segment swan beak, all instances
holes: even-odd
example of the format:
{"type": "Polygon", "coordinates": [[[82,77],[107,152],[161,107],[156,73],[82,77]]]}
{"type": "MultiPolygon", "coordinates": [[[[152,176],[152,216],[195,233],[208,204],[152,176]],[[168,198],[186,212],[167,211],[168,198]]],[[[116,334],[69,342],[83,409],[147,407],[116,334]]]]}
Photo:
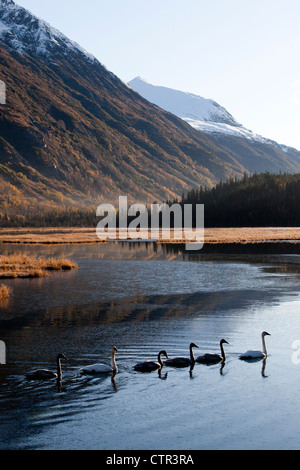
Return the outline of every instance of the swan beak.
{"type": "Polygon", "coordinates": [[[64,354],[62,355],[65,360],[69,360],[68,359],[64,354]]]}

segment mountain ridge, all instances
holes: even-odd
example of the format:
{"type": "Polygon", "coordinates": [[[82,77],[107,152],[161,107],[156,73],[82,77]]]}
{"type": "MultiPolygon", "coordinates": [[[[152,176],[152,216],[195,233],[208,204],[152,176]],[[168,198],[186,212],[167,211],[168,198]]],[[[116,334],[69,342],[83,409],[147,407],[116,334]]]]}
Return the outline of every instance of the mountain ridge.
{"type": "Polygon", "coordinates": [[[272,145],[276,145],[284,151],[290,149],[297,150],[290,146],[280,144],[273,140],[264,137],[246,128],[235,119],[227,110],[212,99],[207,99],[193,93],[185,92],[163,86],[153,85],[149,82],[141,77],[136,77],[127,84],[144,97],[154,104],[174,114],[187,122],[194,128],[209,134],[219,134],[232,135],[259,142],[272,145]]]}
{"type": "Polygon", "coordinates": [[[0,4],[0,8],[2,7],[1,23],[0,28],[0,38],[13,49],[18,51],[22,55],[29,52],[33,52],[40,56],[50,58],[53,49],[64,50],[58,47],[63,43],[68,46],[69,50],[73,49],[85,55],[88,60],[95,61],[99,61],[94,56],[86,51],[78,44],[70,39],[48,23],[41,19],[33,15],[26,9],[18,5],[12,0],[1,0],[0,4]],[[8,22],[10,27],[4,27],[8,22]],[[31,27],[26,29],[26,25],[31,27]]]}
{"type": "Polygon", "coordinates": [[[241,123],[240,125],[227,110],[211,99],[207,99],[195,94],[174,89],[163,86],[152,85],[151,83],[140,77],[136,77],[127,84],[149,101],[157,105],[183,119],[187,118],[209,122],[218,122],[231,125],[235,127],[241,127],[241,123]]]}

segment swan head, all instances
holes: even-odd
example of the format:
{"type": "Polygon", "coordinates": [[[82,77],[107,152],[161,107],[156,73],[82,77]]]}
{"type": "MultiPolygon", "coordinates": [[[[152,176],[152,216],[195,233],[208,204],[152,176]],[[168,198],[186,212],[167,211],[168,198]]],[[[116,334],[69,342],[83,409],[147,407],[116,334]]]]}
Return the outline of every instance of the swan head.
{"type": "Polygon", "coordinates": [[[223,344],[230,344],[224,339],[222,339],[220,343],[223,344]]]}
{"type": "Polygon", "coordinates": [[[168,355],[166,351],[165,350],[161,350],[163,351],[160,351],[159,356],[164,355],[168,360],[168,355]]]}
{"type": "Polygon", "coordinates": [[[198,348],[199,348],[195,343],[191,343],[190,346],[190,348],[195,348],[193,347],[198,348]]]}
{"type": "Polygon", "coordinates": [[[112,349],[113,354],[114,353],[118,352],[117,348],[115,345],[112,349]]]}
{"type": "Polygon", "coordinates": [[[64,354],[60,353],[57,357],[57,360],[63,359],[68,360],[66,356],[64,354]]]}
{"type": "Polygon", "coordinates": [[[262,334],[262,337],[269,336],[270,336],[272,335],[267,332],[265,330],[262,334]]]}

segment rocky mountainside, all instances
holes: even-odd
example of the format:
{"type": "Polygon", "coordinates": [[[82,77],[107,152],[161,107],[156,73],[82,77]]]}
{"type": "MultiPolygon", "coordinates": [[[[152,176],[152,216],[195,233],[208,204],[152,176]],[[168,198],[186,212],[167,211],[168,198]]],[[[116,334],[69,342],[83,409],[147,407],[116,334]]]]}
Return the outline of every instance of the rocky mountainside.
{"type": "MultiPolygon", "coordinates": [[[[93,56],[45,22],[10,0],[0,0],[0,79],[6,84],[6,104],[0,104],[0,214],[26,214],[31,211],[44,211],[69,207],[85,208],[104,202],[115,202],[120,195],[128,195],[129,200],[146,202],[176,197],[184,190],[204,184],[209,186],[221,180],[253,169],[246,165],[238,147],[234,151],[221,145],[210,136],[194,129],[180,118],[150,103],[110,72],[93,56]]],[[[260,150],[254,150],[252,160],[259,170],[288,171],[299,171],[299,163],[286,153],[278,151],[271,157],[260,150]]]]}

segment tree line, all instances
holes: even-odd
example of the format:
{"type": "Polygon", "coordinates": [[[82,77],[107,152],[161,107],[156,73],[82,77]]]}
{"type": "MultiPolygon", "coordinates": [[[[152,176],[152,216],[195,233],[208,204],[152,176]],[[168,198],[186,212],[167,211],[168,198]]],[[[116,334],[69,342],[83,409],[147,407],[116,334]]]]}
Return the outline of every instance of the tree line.
{"type": "MultiPolygon", "coordinates": [[[[192,204],[194,208],[198,204],[205,204],[205,227],[290,226],[300,226],[300,173],[294,174],[272,174],[267,172],[258,174],[249,175],[245,173],[242,179],[232,178],[226,181],[221,181],[212,188],[201,186],[197,189],[192,189],[182,196],[181,200],[165,201],[170,205],[177,203],[182,206],[182,213],[184,217],[184,204],[192,204]]],[[[84,208],[57,208],[46,211],[41,207],[36,206],[30,210],[19,213],[0,213],[0,227],[91,227],[96,226],[99,220],[96,216],[96,207],[84,208]]],[[[171,213],[171,227],[173,218],[171,213]]],[[[149,219],[149,228],[152,223],[149,219]]],[[[132,220],[128,217],[128,223],[132,220]]]]}
{"type": "Polygon", "coordinates": [[[258,174],[249,175],[245,173],[242,179],[232,178],[227,181],[221,181],[215,187],[211,188],[200,186],[200,188],[190,190],[187,194],[182,196],[181,205],[188,204],[205,204],[205,227],[240,227],[255,226],[259,227],[264,226],[300,226],[300,174],[272,174],[267,172],[258,174]]]}

